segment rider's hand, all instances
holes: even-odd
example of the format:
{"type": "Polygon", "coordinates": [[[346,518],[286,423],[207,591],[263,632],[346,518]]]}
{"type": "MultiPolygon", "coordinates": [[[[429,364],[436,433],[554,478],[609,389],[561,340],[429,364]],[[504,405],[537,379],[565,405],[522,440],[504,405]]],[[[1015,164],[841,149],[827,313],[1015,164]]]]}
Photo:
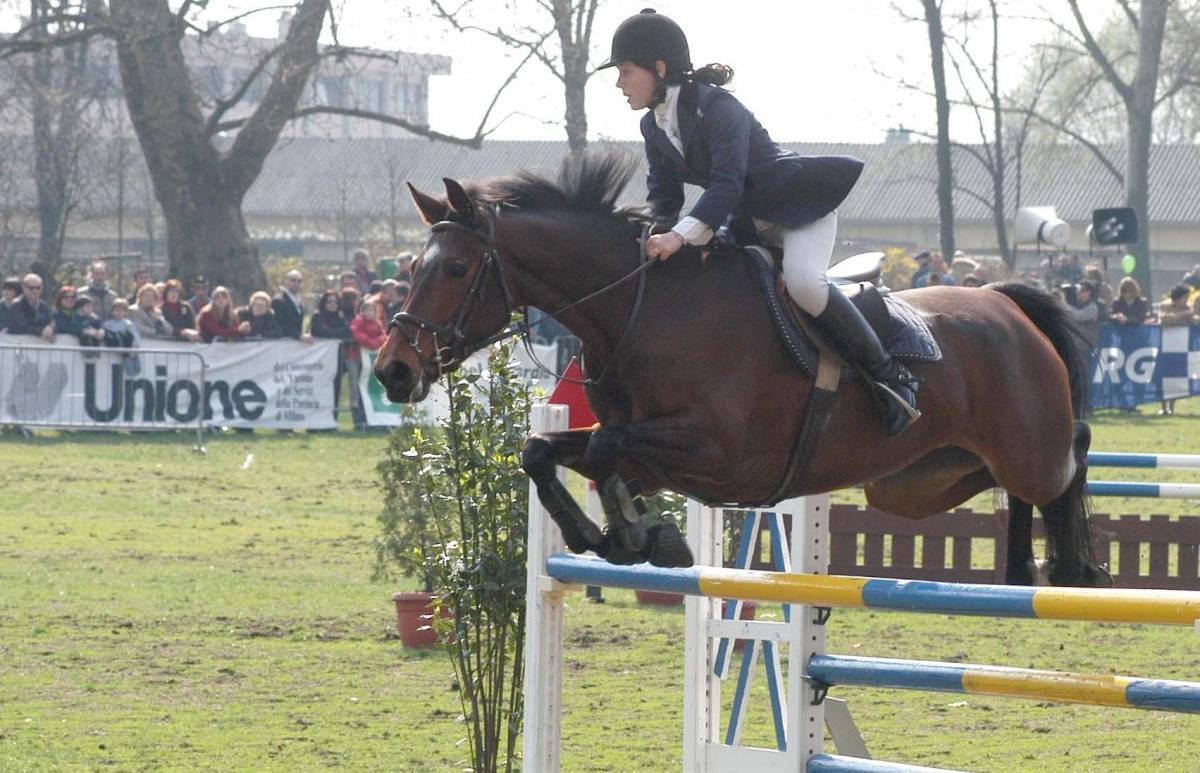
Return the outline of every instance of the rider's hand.
{"type": "Polygon", "coordinates": [[[645,250],[647,257],[653,259],[665,260],[685,245],[684,238],[672,230],[666,233],[651,236],[647,239],[645,250]]]}

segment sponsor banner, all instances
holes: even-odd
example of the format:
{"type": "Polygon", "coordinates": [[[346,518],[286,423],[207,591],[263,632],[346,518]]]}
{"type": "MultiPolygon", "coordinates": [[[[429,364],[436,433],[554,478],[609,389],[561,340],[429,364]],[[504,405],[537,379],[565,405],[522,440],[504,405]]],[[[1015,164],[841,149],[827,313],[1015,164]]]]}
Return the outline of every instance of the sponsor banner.
{"type": "MultiPolygon", "coordinates": [[[[430,422],[444,419],[449,411],[447,393],[442,379],[434,384],[425,400],[411,406],[396,404],[388,400],[383,387],[374,376],[373,370],[377,352],[360,346],[362,367],[358,386],[365,411],[367,423],[372,426],[396,426],[402,423],[406,415],[411,415],[415,421],[430,422]]],[[[549,394],[557,382],[556,376],[542,370],[531,358],[523,346],[513,348],[513,358],[518,361],[522,375],[545,394],[549,394]]],[[[557,364],[557,345],[532,344],[532,348],[537,359],[547,368],[553,370],[557,364]]],[[[486,375],[488,352],[484,350],[474,354],[463,363],[462,368],[486,375]]]]}
{"type": "Polygon", "coordinates": [[[1092,408],[1133,408],[1139,404],[1200,394],[1200,328],[1189,326],[1162,327],[1157,325],[1124,326],[1105,324],[1100,327],[1097,349],[1093,356],[1090,404],[1092,408]]]}
{"type": "Polygon", "coordinates": [[[78,351],[75,337],[62,334],[53,345],[32,336],[0,336],[0,424],[126,428],[181,428],[195,426],[199,419],[216,426],[312,429],[333,428],[333,380],[337,371],[338,341],[317,341],[309,345],[294,340],[201,344],[171,341],[145,341],[141,350],[126,352],[98,348],[78,351]]]}

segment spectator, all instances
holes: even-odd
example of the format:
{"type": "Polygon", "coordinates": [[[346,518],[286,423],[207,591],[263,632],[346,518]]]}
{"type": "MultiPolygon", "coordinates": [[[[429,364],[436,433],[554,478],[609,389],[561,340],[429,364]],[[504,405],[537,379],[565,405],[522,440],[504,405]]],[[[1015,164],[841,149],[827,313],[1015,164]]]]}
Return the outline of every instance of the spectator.
{"type": "MultiPolygon", "coordinates": [[[[1172,288],[1167,299],[1162,302],[1159,307],[1159,322],[1164,327],[1179,327],[1191,324],[1193,312],[1188,302],[1191,289],[1187,284],[1181,283],[1172,288]]],[[[1158,415],[1174,415],[1175,399],[1163,399],[1158,415]]]]}
{"type": "Polygon", "coordinates": [[[1108,282],[1101,268],[1095,264],[1088,264],[1084,269],[1084,273],[1085,279],[1092,282],[1095,286],[1097,290],[1096,300],[1106,309],[1110,307],[1114,298],[1113,290],[1111,286],[1108,282]]]}
{"type": "Polygon", "coordinates": [[[199,311],[198,326],[202,339],[207,343],[219,339],[230,341],[237,341],[250,332],[251,326],[248,321],[239,321],[234,311],[230,293],[224,286],[218,286],[212,293],[211,300],[199,311]]]}
{"type": "Polygon", "coordinates": [[[304,311],[300,296],[302,285],[302,274],[296,270],[290,270],[285,276],[280,291],[271,301],[271,306],[274,316],[282,337],[292,338],[307,342],[312,342],[312,336],[304,334],[304,311]]]}
{"type": "Polygon", "coordinates": [[[56,334],[74,335],[82,346],[99,345],[104,342],[104,333],[99,324],[92,316],[85,316],[78,311],[78,291],[74,286],[64,285],[56,292],[54,300],[54,310],[52,316],[56,334]]]}
{"type": "Polygon", "coordinates": [[[400,311],[402,304],[397,291],[399,284],[395,279],[384,280],[377,303],[380,314],[380,320],[386,329],[393,317],[400,311]]]}
{"type": "Polygon", "coordinates": [[[97,260],[92,263],[90,268],[88,285],[80,290],[78,294],[88,296],[92,302],[94,313],[103,321],[110,318],[113,304],[118,298],[117,293],[109,286],[107,263],[97,260]]]}
{"type": "Polygon", "coordinates": [[[1089,349],[1093,349],[1097,346],[1099,328],[1100,324],[1105,321],[1104,309],[1098,298],[1095,284],[1091,281],[1085,279],[1079,283],[1075,292],[1074,302],[1072,306],[1072,316],[1079,324],[1089,349]]]}
{"type": "Polygon", "coordinates": [[[174,337],[174,331],[172,327],[165,319],[159,308],[159,296],[157,288],[152,284],[146,281],[137,292],[136,304],[128,308],[128,317],[138,331],[140,338],[161,339],[170,339],[174,337]]]}
{"type": "Polygon", "coordinates": [[[134,279],[135,287],[132,293],[128,296],[127,301],[131,307],[138,304],[138,293],[143,286],[150,282],[151,278],[151,271],[147,268],[138,267],[134,273],[134,279]]]}
{"type": "MultiPolygon", "coordinates": [[[[102,321],[95,315],[90,298],[80,295],[76,301],[75,310],[76,314],[81,318],[82,326],[86,329],[96,330],[100,334],[96,338],[95,345],[108,344],[107,335],[104,331],[102,325],[102,321]]],[[[85,345],[92,345],[92,343],[85,343],[82,338],[81,341],[85,345]]]]}
{"type": "Polygon", "coordinates": [[[352,288],[358,291],[356,274],[350,270],[343,271],[340,277],[339,289],[352,288]]]}
{"type": "MultiPolygon", "coordinates": [[[[133,348],[140,345],[140,337],[139,330],[128,317],[129,305],[125,299],[117,298],[113,302],[110,312],[110,318],[102,322],[103,329],[107,334],[106,339],[107,345],[123,348],[133,348]]],[[[136,372],[127,368],[130,373],[136,372]]]]}
{"type": "Polygon", "coordinates": [[[984,283],[982,279],[975,273],[968,273],[963,279],[961,285],[963,287],[968,287],[975,288],[982,287],[984,283]]]}
{"type": "Polygon", "coordinates": [[[160,306],[160,310],[164,319],[172,327],[174,338],[194,343],[200,340],[200,334],[197,328],[195,312],[189,304],[182,299],[183,290],[180,282],[174,278],[164,283],[163,300],[160,306]]]}
{"type": "Polygon", "coordinates": [[[360,398],[356,399],[362,364],[361,346],[374,351],[381,348],[386,339],[385,331],[378,321],[376,305],[368,298],[360,302],[357,315],[350,325],[354,341],[351,345],[351,352],[347,364],[350,375],[352,401],[352,412],[356,429],[366,429],[365,413],[360,398]]]}
{"type": "Polygon", "coordinates": [[[914,256],[916,262],[918,267],[914,272],[910,278],[910,287],[914,287],[923,286],[925,276],[929,273],[930,251],[924,251],[914,256]]]}
{"type": "Polygon", "coordinates": [[[397,302],[401,307],[411,291],[412,280],[411,267],[414,256],[411,252],[406,252],[397,256],[397,267],[394,278],[397,283],[396,291],[397,295],[397,302]]]}
{"type": "Polygon", "coordinates": [[[932,284],[951,285],[956,285],[957,281],[949,271],[943,256],[940,252],[935,252],[930,257],[928,268],[928,272],[918,279],[913,286],[918,287],[924,287],[932,284]],[[934,274],[938,277],[937,282],[933,281],[934,274]]]}
{"type": "Polygon", "coordinates": [[[1185,273],[1181,281],[1186,285],[1193,290],[1200,290],[1200,264],[1195,264],[1190,272],[1185,273]]]}
{"type": "MultiPolygon", "coordinates": [[[[333,290],[327,290],[321,295],[317,310],[311,318],[311,333],[314,338],[327,339],[335,339],[341,341],[334,382],[334,420],[337,421],[340,398],[342,376],[347,370],[346,363],[353,337],[349,324],[341,314],[338,293],[333,290]]],[[[357,383],[352,382],[350,386],[352,393],[357,394],[357,383]]],[[[355,399],[351,399],[351,405],[355,405],[355,399]]]]}
{"type": "Polygon", "coordinates": [[[1060,257],[1054,271],[1054,275],[1058,284],[1075,284],[1084,278],[1078,254],[1071,254],[1060,257]]]}
{"type": "Polygon", "coordinates": [[[16,298],[22,294],[22,284],[20,279],[16,277],[10,277],[5,279],[0,289],[0,334],[6,331],[9,306],[16,298]]]}
{"type": "Polygon", "coordinates": [[[353,322],[357,314],[358,305],[361,298],[360,294],[356,289],[348,287],[343,287],[340,292],[339,296],[340,302],[340,312],[348,325],[353,322]]]}
{"type": "Polygon", "coordinates": [[[1147,299],[1141,296],[1140,286],[1134,278],[1127,276],[1122,279],[1118,287],[1118,298],[1112,302],[1110,319],[1114,323],[1120,325],[1138,325],[1143,324],[1152,318],[1152,308],[1147,299]]]}
{"type": "Polygon", "coordinates": [[[264,340],[281,338],[281,331],[272,309],[271,297],[265,292],[257,291],[251,295],[249,304],[245,308],[238,310],[238,318],[244,323],[249,323],[251,329],[244,335],[248,339],[264,340]]]}
{"type": "Polygon", "coordinates": [[[356,281],[356,288],[361,293],[367,292],[372,282],[376,280],[376,273],[370,268],[369,261],[369,256],[366,250],[362,249],[357,249],[353,254],[353,271],[356,281]]]}
{"type": "Polygon", "coordinates": [[[193,278],[190,286],[192,294],[187,300],[188,305],[192,307],[193,312],[198,318],[203,308],[209,304],[210,298],[208,293],[209,289],[209,284],[205,277],[198,275],[193,278]]]}
{"type": "Polygon", "coordinates": [[[44,285],[41,277],[34,273],[28,273],[22,279],[23,293],[21,297],[9,304],[7,323],[9,333],[15,335],[28,335],[39,336],[53,343],[55,336],[51,308],[41,297],[44,285]]]}

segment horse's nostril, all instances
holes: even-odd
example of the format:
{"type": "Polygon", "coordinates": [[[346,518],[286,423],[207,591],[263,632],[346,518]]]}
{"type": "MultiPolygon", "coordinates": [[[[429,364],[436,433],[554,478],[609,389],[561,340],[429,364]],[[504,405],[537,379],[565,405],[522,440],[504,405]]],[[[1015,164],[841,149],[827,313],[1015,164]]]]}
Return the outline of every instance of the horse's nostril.
{"type": "Polygon", "coordinates": [[[386,387],[397,388],[406,388],[410,385],[412,374],[410,368],[401,361],[393,359],[380,368],[376,368],[376,379],[386,387]]]}

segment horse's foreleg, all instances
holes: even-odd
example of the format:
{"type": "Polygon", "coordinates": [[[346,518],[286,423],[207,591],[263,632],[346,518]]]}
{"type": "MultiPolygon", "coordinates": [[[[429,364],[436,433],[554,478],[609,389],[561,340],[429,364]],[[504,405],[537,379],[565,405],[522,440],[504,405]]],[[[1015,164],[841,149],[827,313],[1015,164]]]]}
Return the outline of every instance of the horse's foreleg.
{"type": "Polygon", "coordinates": [[[535,485],[539,499],[560,529],[568,548],[576,554],[591,550],[603,555],[607,550],[606,539],[599,526],[586,515],[557,476],[556,466],[561,465],[576,469],[581,464],[593,434],[592,428],[531,435],[528,439],[522,453],[522,466],[535,485]]]}

